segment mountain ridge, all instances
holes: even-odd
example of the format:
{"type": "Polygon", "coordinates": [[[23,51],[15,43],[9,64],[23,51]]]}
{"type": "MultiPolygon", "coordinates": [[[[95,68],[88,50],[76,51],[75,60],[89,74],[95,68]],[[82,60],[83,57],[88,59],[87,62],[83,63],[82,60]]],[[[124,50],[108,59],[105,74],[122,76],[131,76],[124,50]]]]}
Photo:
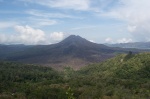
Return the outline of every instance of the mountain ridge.
{"type": "MultiPolygon", "coordinates": [[[[12,61],[16,61],[31,64],[36,64],[53,67],[56,68],[62,68],[65,66],[70,66],[74,68],[78,69],[82,67],[91,63],[95,63],[104,61],[115,56],[117,52],[118,53],[128,53],[128,51],[133,50],[137,51],[134,49],[126,49],[109,47],[105,45],[101,44],[97,44],[89,41],[79,36],[71,35],[70,36],[58,43],[50,45],[37,45],[31,46],[25,49],[17,51],[4,55],[6,57],[0,57],[1,60],[12,61]]],[[[5,53],[7,53],[6,51],[5,53]]]]}

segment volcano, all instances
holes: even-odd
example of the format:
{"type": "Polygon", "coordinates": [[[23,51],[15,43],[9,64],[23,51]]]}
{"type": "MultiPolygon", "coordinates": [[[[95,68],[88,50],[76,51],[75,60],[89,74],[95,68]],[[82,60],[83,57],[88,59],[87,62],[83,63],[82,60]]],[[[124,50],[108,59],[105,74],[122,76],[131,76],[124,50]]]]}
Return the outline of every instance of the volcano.
{"type": "MultiPolygon", "coordinates": [[[[106,46],[102,44],[97,44],[89,41],[79,36],[74,35],[70,35],[70,36],[58,43],[50,45],[36,45],[28,47],[24,47],[24,51],[23,49],[10,53],[6,55],[4,55],[5,57],[0,59],[10,61],[14,61],[31,64],[36,64],[44,66],[48,66],[56,68],[62,68],[66,66],[70,66],[76,69],[78,69],[82,67],[91,63],[95,63],[104,61],[115,56],[115,53],[121,53],[128,52],[128,50],[126,50],[119,48],[115,48],[106,46]]],[[[2,51],[0,54],[3,53],[2,51]]]]}

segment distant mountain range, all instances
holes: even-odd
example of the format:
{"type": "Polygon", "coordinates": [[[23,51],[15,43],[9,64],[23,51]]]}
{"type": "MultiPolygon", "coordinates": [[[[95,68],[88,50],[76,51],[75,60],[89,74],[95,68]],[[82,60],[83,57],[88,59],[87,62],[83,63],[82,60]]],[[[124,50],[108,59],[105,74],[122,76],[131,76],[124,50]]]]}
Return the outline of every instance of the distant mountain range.
{"type": "Polygon", "coordinates": [[[127,48],[131,48],[144,49],[150,49],[150,42],[134,42],[130,43],[126,43],[112,44],[104,44],[111,47],[116,47],[127,48]]]}
{"type": "Polygon", "coordinates": [[[56,44],[48,45],[5,45],[0,45],[0,60],[13,61],[21,62],[31,64],[38,64],[46,66],[50,66],[56,68],[61,68],[65,66],[70,66],[76,69],[82,68],[81,67],[91,63],[95,63],[103,61],[113,57],[118,53],[127,53],[130,51],[137,52],[135,53],[140,52],[140,50],[134,49],[126,49],[113,47],[109,47],[105,45],[101,44],[97,44],[89,41],[79,36],[71,35],[62,41],[56,44]]]}

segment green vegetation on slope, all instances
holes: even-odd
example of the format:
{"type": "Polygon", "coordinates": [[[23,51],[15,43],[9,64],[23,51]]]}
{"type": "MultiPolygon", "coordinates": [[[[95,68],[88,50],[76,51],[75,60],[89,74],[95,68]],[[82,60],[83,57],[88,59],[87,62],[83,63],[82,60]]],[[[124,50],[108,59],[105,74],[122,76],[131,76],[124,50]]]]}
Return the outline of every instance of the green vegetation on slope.
{"type": "Polygon", "coordinates": [[[21,99],[19,98],[28,99],[75,99],[130,99],[150,99],[150,53],[131,54],[131,52],[128,54],[123,54],[99,64],[93,64],[83,68],[81,70],[75,71],[71,68],[67,67],[61,73],[47,67],[41,67],[37,66],[20,64],[7,62],[0,62],[0,98],[2,97],[6,99],[9,98],[15,99],[13,98],[21,99]]]}
{"type": "Polygon", "coordinates": [[[78,71],[70,78],[69,83],[76,92],[75,94],[77,95],[79,99],[84,99],[88,98],[93,99],[103,98],[121,99],[121,98],[126,99],[149,99],[150,97],[150,53],[144,53],[133,55],[132,54],[132,53],[127,54],[129,55],[120,55],[105,62],[98,64],[94,64],[84,68],[78,71]]]}
{"type": "Polygon", "coordinates": [[[66,89],[62,87],[64,87],[65,86],[63,80],[62,75],[50,68],[45,67],[41,67],[32,65],[27,65],[15,63],[7,62],[0,62],[0,99],[2,98],[7,99],[29,99],[66,99],[66,89]]]}

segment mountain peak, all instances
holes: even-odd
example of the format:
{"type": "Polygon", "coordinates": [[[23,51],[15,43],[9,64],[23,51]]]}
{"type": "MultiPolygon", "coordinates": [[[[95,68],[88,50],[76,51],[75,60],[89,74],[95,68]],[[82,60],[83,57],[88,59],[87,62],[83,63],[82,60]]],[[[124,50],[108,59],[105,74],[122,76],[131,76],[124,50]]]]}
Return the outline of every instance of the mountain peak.
{"type": "Polygon", "coordinates": [[[85,43],[89,42],[89,41],[77,35],[71,35],[69,36],[61,42],[59,43],[68,44],[70,45],[71,44],[81,44],[87,42],[85,43]]]}
{"type": "Polygon", "coordinates": [[[68,38],[73,37],[73,38],[76,37],[81,37],[77,35],[71,35],[67,37],[70,37],[68,38]]]}
{"type": "Polygon", "coordinates": [[[83,39],[85,39],[77,35],[71,35],[69,36],[65,39],[74,40],[78,40],[81,39],[79,40],[83,39]]]}
{"type": "Polygon", "coordinates": [[[117,53],[126,52],[126,50],[120,49],[116,49],[109,47],[106,46],[102,44],[99,44],[93,43],[79,36],[73,35],[71,35],[62,41],[56,44],[50,45],[48,46],[44,45],[24,47],[18,48],[16,45],[15,49],[18,49],[14,51],[12,50],[15,48],[11,47],[10,46],[9,50],[5,50],[9,48],[6,48],[1,47],[2,50],[0,52],[0,59],[2,60],[17,61],[31,64],[35,63],[36,64],[40,64],[52,66],[64,66],[72,64],[74,66],[85,66],[85,64],[89,63],[100,62],[105,60],[114,56],[114,53],[119,52],[117,53]],[[13,52],[10,52],[11,51],[13,52]]]}

